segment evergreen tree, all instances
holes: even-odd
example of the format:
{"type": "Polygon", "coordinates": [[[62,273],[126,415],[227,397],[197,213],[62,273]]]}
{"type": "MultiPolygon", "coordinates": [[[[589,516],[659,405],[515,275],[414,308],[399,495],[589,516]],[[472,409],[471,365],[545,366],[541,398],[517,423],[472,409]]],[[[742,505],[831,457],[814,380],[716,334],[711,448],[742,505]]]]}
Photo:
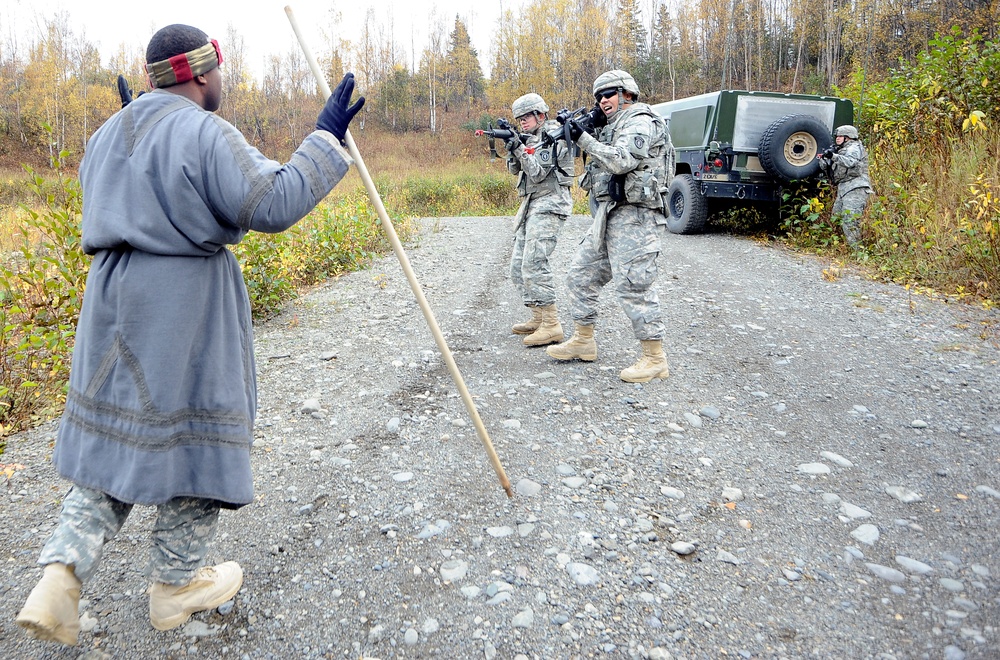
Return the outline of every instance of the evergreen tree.
{"type": "Polygon", "coordinates": [[[613,54],[620,63],[620,67],[632,74],[638,79],[639,68],[643,68],[648,59],[648,50],[645,30],[642,23],[639,0],[618,0],[614,27],[615,31],[615,42],[619,51],[613,54]]]}
{"type": "Polygon", "coordinates": [[[449,36],[449,49],[446,56],[444,71],[444,100],[446,113],[453,106],[457,108],[465,107],[467,117],[471,116],[474,103],[485,100],[485,84],[477,52],[472,46],[470,37],[465,23],[456,15],[455,27],[449,36]]]}

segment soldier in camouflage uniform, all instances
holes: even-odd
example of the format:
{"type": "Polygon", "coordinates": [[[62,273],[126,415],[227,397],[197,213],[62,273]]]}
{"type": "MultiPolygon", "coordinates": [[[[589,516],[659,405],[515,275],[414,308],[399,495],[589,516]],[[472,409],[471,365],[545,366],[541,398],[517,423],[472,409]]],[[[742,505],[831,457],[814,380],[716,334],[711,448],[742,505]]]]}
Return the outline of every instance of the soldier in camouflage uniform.
{"type": "Polygon", "coordinates": [[[600,113],[592,112],[590,116],[605,117],[607,122],[595,139],[578,120],[570,120],[570,134],[589,159],[581,185],[597,203],[594,222],[575,256],[567,274],[571,311],[576,330],[568,342],[546,348],[554,359],[594,361],[598,355],[594,334],[599,294],[604,285],[613,281],[619,302],[632,323],[633,330],[643,352],[638,362],[619,373],[625,382],[648,382],[655,378],[665,379],[670,374],[662,348],[664,329],[654,283],[657,276],[657,260],[660,250],[660,226],[666,223],[662,196],[670,182],[673,151],[664,120],[646,104],[638,102],[639,90],[634,78],[625,71],[611,70],[598,77],[592,87],[600,113]]]}
{"type": "Polygon", "coordinates": [[[512,326],[513,334],[524,335],[523,342],[526,346],[539,346],[563,341],[564,336],[555,303],[555,285],[548,259],[556,246],[558,233],[572,210],[571,188],[574,174],[574,157],[572,148],[564,140],[542,146],[542,135],[561,127],[555,120],[547,120],[548,106],[539,94],[529,93],[515,100],[511,110],[523,133],[530,136],[524,145],[517,136],[507,142],[508,159],[507,164],[510,173],[518,176],[517,191],[522,200],[515,219],[515,235],[510,270],[512,281],[518,289],[525,305],[532,313],[532,319],[512,326]]]}
{"type": "Polygon", "coordinates": [[[851,125],[843,125],[834,130],[835,148],[816,156],[821,161],[830,181],[837,186],[837,193],[832,212],[833,218],[839,218],[847,242],[850,247],[855,248],[859,246],[861,238],[859,222],[873,190],[870,183],[867,151],[860,141],[857,129],[851,125]]]}

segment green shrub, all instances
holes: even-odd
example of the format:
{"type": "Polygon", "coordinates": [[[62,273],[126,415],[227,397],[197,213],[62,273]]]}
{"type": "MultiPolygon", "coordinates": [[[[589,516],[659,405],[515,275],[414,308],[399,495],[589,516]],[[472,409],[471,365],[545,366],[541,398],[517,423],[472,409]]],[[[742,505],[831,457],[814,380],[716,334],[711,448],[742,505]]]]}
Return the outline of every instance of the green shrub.
{"type": "MultiPolygon", "coordinates": [[[[388,239],[374,210],[366,197],[352,194],[333,204],[322,203],[310,214],[290,229],[280,234],[251,233],[232,250],[241,263],[254,317],[259,321],[273,316],[289,300],[295,297],[298,289],[364,267],[373,256],[391,251],[388,239]]],[[[397,219],[392,225],[402,242],[410,236],[412,224],[397,219]]]]}
{"type": "Polygon", "coordinates": [[[947,35],[938,35],[914,63],[903,63],[884,81],[871,84],[864,103],[865,123],[869,131],[872,182],[877,194],[864,220],[867,253],[881,275],[896,282],[917,284],[960,297],[972,296],[987,304],[994,304],[1000,294],[1000,248],[998,244],[1000,167],[996,155],[1000,146],[1000,88],[995,83],[995,73],[1000,67],[1000,44],[982,39],[976,32],[965,38],[957,28],[947,35]]]}
{"type": "Polygon", "coordinates": [[[427,177],[412,177],[405,180],[403,184],[403,198],[405,212],[421,216],[432,216],[449,215],[454,206],[454,201],[458,195],[457,187],[454,181],[441,178],[427,177]]]}
{"type": "Polygon", "coordinates": [[[831,210],[833,199],[833,191],[827,182],[822,182],[819,186],[803,183],[791,187],[782,193],[780,229],[784,232],[786,242],[795,247],[814,252],[821,252],[842,247],[844,243],[844,239],[840,224],[836,219],[831,217],[831,210]]]}
{"type": "Polygon", "coordinates": [[[78,181],[64,176],[59,169],[54,184],[26,167],[29,189],[37,195],[45,210],[40,212],[26,207],[27,219],[19,229],[22,243],[15,259],[0,264],[0,363],[0,437],[24,427],[59,408],[65,399],[69,370],[69,358],[90,259],[81,250],[79,221],[82,210],[82,198],[78,181]]]}
{"type": "Polygon", "coordinates": [[[487,208],[495,213],[508,214],[517,209],[519,201],[512,176],[500,176],[487,171],[476,183],[478,197],[482,199],[487,208]]]}
{"type": "Polygon", "coordinates": [[[441,175],[426,177],[409,177],[394,186],[384,181],[375,185],[383,197],[385,205],[396,213],[416,217],[465,216],[476,215],[510,215],[516,211],[519,201],[514,185],[514,178],[505,173],[486,171],[473,175],[441,175]]]}

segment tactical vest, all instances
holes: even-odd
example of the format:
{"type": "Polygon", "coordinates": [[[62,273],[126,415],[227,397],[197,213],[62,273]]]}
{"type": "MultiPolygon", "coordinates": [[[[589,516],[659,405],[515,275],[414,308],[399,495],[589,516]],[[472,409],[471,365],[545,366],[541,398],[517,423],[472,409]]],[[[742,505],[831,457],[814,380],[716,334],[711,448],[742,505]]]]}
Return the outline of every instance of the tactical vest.
{"type": "Polygon", "coordinates": [[[649,135],[639,132],[629,133],[627,147],[631,155],[639,160],[637,167],[622,175],[614,175],[606,170],[594,159],[589,160],[580,185],[600,202],[612,200],[649,208],[663,209],[663,197],[673,177],[674,165],[674,152],[665,121],[648,104],[636,103],[625,109],[604,128],[597,137],[602,144],[614,144],[624,132],[628,119],[637,116],[649,116],[652,125],[649,135]]]}
{"type": "Polygon", "coordinates": [[[517,186],[519,196],[524,197],[530,194],[559,192],[560,187],[568,187],[572,185],[573,179],[573,161],[568,162],[567,167],[560,167],[558,160],[560,143],[566,148],[565,142],[557,142],[544,147],[540,146],[542,134],[555,131],[561,129],[561,125],[555,121],[547,121],[531,134],[531,138],[527,142],[526,147],[535,149],[534,154],[542,168],[551,168],[547,176],[539,182],[532,182],[526,173],[522,170],[519,174],[517,186]]]}
{"type": "Polygon", "coordinates": [[[839,149],[838,153],[848,155],[857,161],[853,166],[847,167],[841,160],[835,159],[833,164],[831,177],[834,183],[838,185],[838,194],[843,194],[859,188],[871,188],[869,175],[868,156],[866,149],[860,141],[850,140],[839,149]]]}

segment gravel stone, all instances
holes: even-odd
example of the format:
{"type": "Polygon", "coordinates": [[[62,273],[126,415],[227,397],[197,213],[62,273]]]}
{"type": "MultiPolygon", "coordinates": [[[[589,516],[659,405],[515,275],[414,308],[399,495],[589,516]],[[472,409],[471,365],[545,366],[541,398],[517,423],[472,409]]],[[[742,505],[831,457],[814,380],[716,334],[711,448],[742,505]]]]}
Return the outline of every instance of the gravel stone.
{"type": "MultiPolygon", "coordinates": [[[[144,567],[155,509],[137,505],[82,591],[85,627],[74,649],[30,640],[13,620],[41,572],[35,561],[55,522],[66,486],[50,464],[56,421],[8,437],[0,474],[0,658],[435,658],[772,658],[1000,658],[1000,570],[996,550],[1000,454],[998,310],[986,310],[877,281],[848,265],[829,278],[827,261],[713,231],[698,236],[663,235],[656,287],[664,317],[669,379],[639,385],[623,383],[617,374],[636,359],[639,346],[609,284],[600,295],[596,362],[556,362],[509,331],[525,312],[508,276],[513,222],[505,217],[423,219],[406,253],[513,489],[506,495],[414,295],[394,255],[307,290],[275,317],[254,327],[260,401],[251,456],[256,495],[252,505],[222,514],[208,561],[237,560],[247,574],[243,587],[226,607],[197,614],[175,631],[157,632],[149,625],[144,567]]],[[[566,220],[552,257],[561,322],[572,329],[564,272],[592,219],[575,215],[566,220]]]]}

